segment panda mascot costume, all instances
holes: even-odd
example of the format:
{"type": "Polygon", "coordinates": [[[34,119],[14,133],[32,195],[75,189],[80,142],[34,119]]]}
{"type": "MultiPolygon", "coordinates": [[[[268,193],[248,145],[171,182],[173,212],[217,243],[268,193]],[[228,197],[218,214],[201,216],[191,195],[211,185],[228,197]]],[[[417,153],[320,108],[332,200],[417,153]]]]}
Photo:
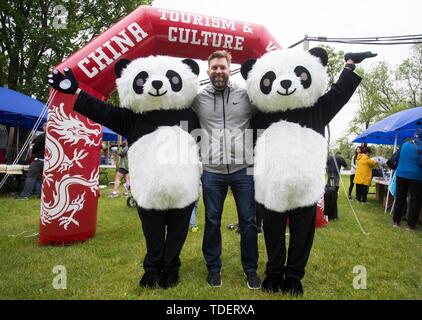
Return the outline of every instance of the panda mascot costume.
{"type": "Polygon", "coordinates": [[[266,277],[262,284],[264,290],[270,292],[289,292],[293,295],[303,295],[303,288],[301,282],[310,253],[315,230],[316,204],[324,192],[327,145],[324,135],[324,128],[350,99],[362,79],[353,72],[356,63],[374,55],[369,52],[345,54],[346,65],[338,80],[329,91],[325,93],[328,79],[326,68],[328,60],[327,52],[321,48],[313,48],[307,52],[302,50],[292,49],[272,51],[256,60],[249,60],[242,64],[241,72],[246,81],[248,95],[258,111],[250,123],[259,136],[255,146],[255,161],[254,175],[256,208],[263,216],[263,227],[268,259],[266,267],[266,277]],[[285,246],[285,234],[287,222],[289,226],[290,238],[288,252],[285,246]]]}
{"type": "Polygon", "coordinates": [[[130,61],[122,59],[115,64],[116,82],[121,108],[110,105],[81,90],[75,77],[70,69],[66,68],[63,74],[56,70],[48,76],[48,83],[56,90],[70,94],[79,94],[74,106],[75,111],[127,138],[129,146],[128,158],[132,194],[137,203],[147,250],[143,263],[144,273],[139,286],[152,288],[158,285],[164,289],[178,284],[180,263],[179,256],[188,233],[190,216],[195,202],[199,196],[200,166],[198,148],[194,139],[189,133],[199,127],[198,119],[190,107],[199,89],[199,66],[194,60],[186,59],[182,60],[164,56],[151,56],[130,61]]]}

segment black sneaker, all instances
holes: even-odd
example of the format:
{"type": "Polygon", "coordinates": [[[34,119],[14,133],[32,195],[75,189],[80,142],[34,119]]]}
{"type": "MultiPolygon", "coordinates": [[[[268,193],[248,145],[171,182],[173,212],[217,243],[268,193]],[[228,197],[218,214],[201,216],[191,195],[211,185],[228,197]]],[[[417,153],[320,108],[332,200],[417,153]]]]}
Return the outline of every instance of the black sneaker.
{"type": "Polygon", "coordinates": [[[207,280],[208,284],[212,287],[221,287],[222,284],[220,272],[209,272],[208,275],[207,280]]]}
{"type": "Polygon", "coordinates": [[[261,280],[257,274],[256,272],[254,272],[246,274],[246,279],[248,287],[248,288],[253,290],[262,288],[261,287],[261,280]]]}
{"type": "Polygon", "coordinates": [[[406,230],[411,231],[416,231],[416,227],[414,226],[410,226],[409,224],[406,228],[406,230]]]}

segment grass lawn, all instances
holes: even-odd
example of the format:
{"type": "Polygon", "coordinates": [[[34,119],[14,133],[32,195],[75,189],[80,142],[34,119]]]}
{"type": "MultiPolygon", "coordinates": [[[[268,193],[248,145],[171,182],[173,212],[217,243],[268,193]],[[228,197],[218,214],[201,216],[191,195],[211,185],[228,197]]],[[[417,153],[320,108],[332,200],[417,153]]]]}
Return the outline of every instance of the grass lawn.
{"type": "MultiPolygon", "coordinates": [[[[124,197],[108,198],[111,188],[101,190],[98,213],[97,233],[95,237],[86,242],[69,246],[38,246],[37,241],[39,218],[39,199],[34,198],[27,201],[19,201],[5,195],[0,196],[1,217],[0,230],[0,299],[160,299],[255,300],[271,300],[294,299],[286,295],[265,293],[260,290],[249,290],[245,283],[240,261],[239,235],[226,228],[227,224],[237,221],[233,197],[229,194],[225,204],[222,224],[223,250],[222,259],[223,265],[222,274],[223,286],[218,289],[209,287],[206,282],[206,269],[201,250],[204,225],[204,208],[201,200],[198,210],[198,220],[199,232],[189,234],[181,255],[180,283],[177,287],[169,289],[141,289],[137,283],[143,272],[141,264],[145,251],[145,245],[136,209],[128,208],[124,197]],[[52,283],[57,274],[52,272],[56,264],[65,266],[67,273],[67,290],[54,290],[52,283]]],[[[356,222],[345,195],[341,190],[339,197],[339,219],[322,228],[317,229],[311,254],[303,282],[305,293],[303,299],[422,299],[422,231],[410,232],[403,227],[396,229],[391,226],[391,216],[384,213],[381,204],[376,201],[374,195],[369,194],[369,204],[363,205],[351,202],[364,229],[370,235],[364,235],[356,222]],[[364,266],[366,270],[367,289],[353,289],[354,278],[363,276],[362,272],[353,273],[355,266],[364,266]]],[[[264,276],[266,257],[264,238],[259,235],[259,275],[264,276]]]]}

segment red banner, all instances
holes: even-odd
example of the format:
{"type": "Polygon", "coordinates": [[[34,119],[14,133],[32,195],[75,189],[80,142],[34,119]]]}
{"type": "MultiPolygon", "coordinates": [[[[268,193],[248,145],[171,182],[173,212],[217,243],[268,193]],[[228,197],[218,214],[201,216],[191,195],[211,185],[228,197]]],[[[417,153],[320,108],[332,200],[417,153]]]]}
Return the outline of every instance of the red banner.
{"type": "MultiPolygon", "coordinates": [[[[233,63],[241,63],[251,58],[258,58],[266,52],[281,47],[262,25],[228,19],[145,6],[141,6],[56,67],[61,72],[65,67],[71,67],[83,90],[103,99],[107,99],[115,87],[114,64],[122,58],[131,60],[152,55],[165,55],[206,60],[213,51],[223,49],[232,53],[233,63]]],[[[46,148],[42,195],[39,243],[44,244],[62,244],[85,240],[94,235],[96,227],[96,213],[99,194],[98,181],[102,131],[101,126],[90,121],[72,110],[75,97],[53,92],[55,94],[49,107],[49,117],[47,129],[46,148]]]]}

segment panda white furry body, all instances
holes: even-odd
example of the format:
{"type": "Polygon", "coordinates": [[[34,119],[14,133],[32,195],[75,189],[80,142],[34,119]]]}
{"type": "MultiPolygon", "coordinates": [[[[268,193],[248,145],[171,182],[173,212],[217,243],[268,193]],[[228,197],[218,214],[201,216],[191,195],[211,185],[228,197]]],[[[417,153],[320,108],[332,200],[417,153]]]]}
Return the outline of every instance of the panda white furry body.
{"type": "Polygon", "coordinates": [[[327,154],[327,145],[326,140],[312,129],[304,128],[297,124],[284,121],[280,121],[271,125],[260,137],[257,141],[254,160],[255,164],[254,176],[255,186],[255,199],[269,209],[278,212],[282,212],[297,208],[311,205],[319,200],[324,191],[325,166],[327,154]]]}
{"type": "Polygon", "coordinates": [[[177,126],[170,127],[164,126],[149,134],[142,137],[130,147],[128,157],[130,170],[131,192],[140,207],[151,209],[163,210],[171,208],[184,208],[199,198],[199,181],[200,177],[199,160],[199,150],[192,136],[177,126]]]}
{"type": "MultiPolygon", "coordinates": [[[[327,142],[320,134],[309,128],[305,128],[297,124],[282,120],[271,125],[257,140],[254,159],[255,167],[255,199],[269,209],[280,212],[311,205],[317,202],[324,191],[325,166],[327,155],[327,142]]],[[[267,113],[312,107],[325,89],[327,84],[327,76],[325,67],[320,63],[319,58],[301,50],[271,51],[256,62],[248,77],[247,87],[250,98],[259,110],[267,113]],[[295,69],[299,67],[306,68],[303,77],[311,78],[311,85],[306,89],[301,82],[301,77],[296,74],[295,69]],[[273,81],[270,92],[264,95],[262,89],[266,89],[264,81],[273,81]],[[281,86],[281,81],[291,81],[291,86],[287,90],[281,86]],[[262,80],[267,73],[268,78],[262,80]],[[277,60],[284,63],[277,64],[277,60]],[[280,92],[287,95],[280,95],[280,92]]]]}

